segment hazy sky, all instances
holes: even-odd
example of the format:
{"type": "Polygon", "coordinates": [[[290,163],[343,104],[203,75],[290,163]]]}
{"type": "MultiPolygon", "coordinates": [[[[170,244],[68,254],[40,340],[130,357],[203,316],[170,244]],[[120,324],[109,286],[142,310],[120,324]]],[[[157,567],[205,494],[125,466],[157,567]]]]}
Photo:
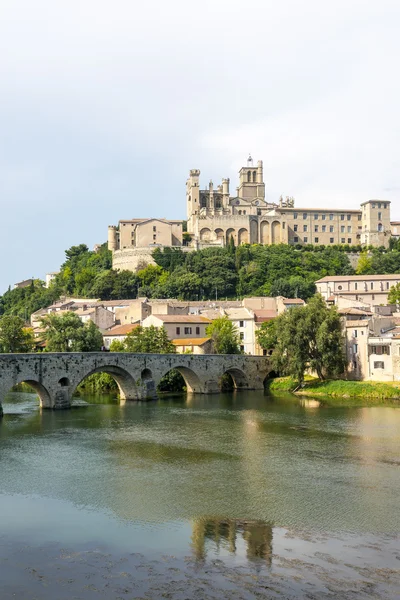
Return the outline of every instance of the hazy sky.
{"type": "Polygon", "coordinates": [[[185,218],[185,181],[190,168],[201,168],[201,184],[230,176],[232,192],[237,184],[237,172],[251,152],[255,160],[263,159],[268,200],[277,200],[280,194],[295,196],[296,206],[355,207],[371,197],[392,200],[392,219],[400,219],[400,90],[398,61],[400,53],[400,2],[396,0],[275,1],[269,0],[152,0],[0,0],[0,200],[2,217],[0,291],[17,281],[58,269],[67,247],[84,242],[90,247],[106,240],[108,224],[116,224],[120,218],[145,217],[185,218]]]}

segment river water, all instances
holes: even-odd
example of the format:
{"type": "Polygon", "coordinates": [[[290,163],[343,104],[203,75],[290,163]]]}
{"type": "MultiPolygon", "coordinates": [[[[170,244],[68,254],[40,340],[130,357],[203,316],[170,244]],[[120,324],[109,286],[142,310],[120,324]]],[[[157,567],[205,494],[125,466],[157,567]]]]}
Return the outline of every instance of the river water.
{"type": "Polygon", "coordinates": [[[269,397],[257,392],[161,399],[157,402],[120,404],[111,397],[87,398],[69,412],[40,411],[35,394],[11,393],[3,403],[5,415],[0,424],[0,598],[24,600],[163,599],[350,598],[393,599],[400,596],[400,407],[386,406],[359,408],[332,408],[286,396],[269,397]]]}

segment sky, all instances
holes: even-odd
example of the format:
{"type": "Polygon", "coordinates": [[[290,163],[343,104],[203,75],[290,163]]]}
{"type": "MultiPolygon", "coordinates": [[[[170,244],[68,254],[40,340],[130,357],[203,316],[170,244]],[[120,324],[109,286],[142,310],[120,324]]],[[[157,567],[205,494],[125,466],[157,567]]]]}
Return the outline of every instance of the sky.
{"type": "Polygon", "coordinates": [[[0,294],[11,284],[32,276],[44,279],[46,272],[58,270],[68,247],[85,242],[90,248],[107,240],[107,226],[125,218],[146,217],[186,218],[185,184],[190,168],[201,169],[201,186],[228,176],[234,193],[240,168],[250,152],[255,160],[263,159],[267,199],[276,202],[281,194],[295,197],[296,207],[335,207],[358,208],[360,203],[374,197],[392,201],[392,220],[400,220],[400,91],[398,58],[400,54],[400,3],[396,0],[336,0],[330,3],[319,0],[253,0],[249,3],[235,0],[148,0],[0,0],[0,205],[2,226],[0,240],[0,294]]]}

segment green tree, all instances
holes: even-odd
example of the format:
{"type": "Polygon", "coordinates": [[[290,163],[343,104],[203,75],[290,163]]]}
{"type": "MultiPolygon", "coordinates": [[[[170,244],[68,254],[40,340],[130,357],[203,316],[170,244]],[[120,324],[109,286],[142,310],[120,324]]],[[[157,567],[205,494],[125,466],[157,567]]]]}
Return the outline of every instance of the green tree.
{"type": "Polygon", "coordinates": [[[144,327],[139,326],[130,332],[126,337],[123,343],[124,345],[124,351],[135,353],[158,353],[163,354],[176,352],[175,347],[169,339],[166,331],[164,327],[157,328],[156,326],[144,327]]]}
{"type": "Polygon", "coordinates": [[[400,283],[395,284],[397,285],[391,287],[388,296],[388,304],[396,304],[400,303],[400,283]]]}
{"type": "Polygon", "coordinates": [[[275,319],[267,321],[261,324],[259,328],[256,332],[256,336],[258,344],[260,345],[262,349],[268,351],[273,350],[277,346],[278,342],[278,338],[276,328],[276,321],[275,319]]]}
{"type": "Polygon", "coordinates": [[[359,259],[357,265],[356,274],[360,275],[365,274],[373,274],[372,259],[369,255],[368,257],[368,251],[364,251],[360,253],[359,259]]]}
{"type": "Polygon", "coordinates": [[[211,337],[215,353],[220,354],[241,354],[240,345],[240,341],[239,334],[235,325],[231,322],[227,316],[223,316],[214,320],[206,329],[206,334],[211,337]]]}
{"type": "Polygon", "coordinates": [[[32,331],[28,328],[25,327],[25,323],[23,319],[17,316],[9,315],[5,315],[0,320],[0,351],[3,353],[12,353],[31,352],[33,348],[34,342],[32,331]]]}
{"type": "Polygon", "coordinates": [[[340,318],[335,307],[328,308],[320,295],[315,295],[305,307],[292,308],[275,319],[266,332],[264,337],[261,333],[258,339],[261,346],[267,350],[273,344],[273,351],[271,356],[272,364],[277,371],[292,376],[301,384],[304,380],[305,372],[309,369],[316,371],[320,379],[340,376],[346,367],[343,353],[344,343],[340,318]]]}
{"type": "Polygon", "coordinates": [[[60,315],[53,313],[49,314],[43,317],[41,321],[44,329],[45,329],[44,338],[46,342],[46,351],[53,352],[83,352],[100,351],[103,341],[102,334],[96,325],[91,321],[85,324],[81,320],[78,315],[72,312],[67,312],[60,315]]]}
{"type": "Polygon", "coordinates": [[[304,300],[307,300],[314,295],[316,291],[316,287],[314,281],[308,281],[304,278],[299,276],[293,276],[286,279],[278,278],[272,284],[270,290],[270,296],[283,296],[287,298],[300,298],[304,300]]]}

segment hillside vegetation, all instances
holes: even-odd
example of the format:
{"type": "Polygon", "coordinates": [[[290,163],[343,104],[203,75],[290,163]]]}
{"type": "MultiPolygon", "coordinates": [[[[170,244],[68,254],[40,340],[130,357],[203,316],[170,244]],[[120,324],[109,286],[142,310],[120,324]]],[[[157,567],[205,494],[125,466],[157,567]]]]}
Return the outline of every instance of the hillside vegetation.
{"type": "MultiPolygon", "coordinates": [[[[188,300],[224,298],[234,299],[252,295],[298,297],[308,300],[315,292],[315,280],[327,275],[349,275],[355,272],[349,261],[348,252],[360,250],[360,247],[336,246],[329,247],[319,246],[294,247],[282,244],[269,246],[255,245],[243,245],[236,248],[232,243],[225,248],[212,248],[191,252],[184,252],[178,249],[155,250],[153,254],[156,264],[145,267],[136,273],[112,270],[112,255],[104,243],[98,252],[89,251],[86,245],[82,244],[66,250],[66,259],[52,285],[47,289],[42,281],[36,279],[30,287],[10,289],[0,297],[0,314],[15,314],[27,320],[32,312],[49,305],[60,296],[95,298],[105,300],[134,298],[138,296],[173,298],[188,300]]],[[[400,250],[397,242],[392,242],[392,248],[386,252],[383,248],[371,250],[370,256],[362,253],[356,273],[400,273],[400,250]]]]}

